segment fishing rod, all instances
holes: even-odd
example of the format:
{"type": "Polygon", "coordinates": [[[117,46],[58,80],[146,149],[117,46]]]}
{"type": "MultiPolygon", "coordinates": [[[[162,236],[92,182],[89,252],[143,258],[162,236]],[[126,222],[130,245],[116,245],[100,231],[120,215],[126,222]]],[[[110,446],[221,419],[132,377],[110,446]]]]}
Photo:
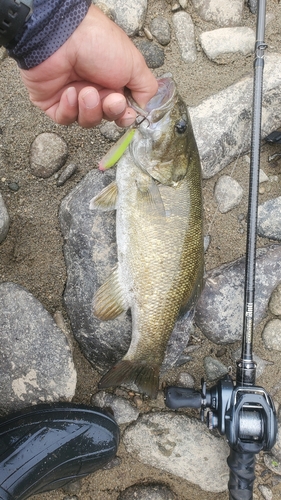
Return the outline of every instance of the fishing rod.
{"type": "Polygon", "coordinates": [[[227,460],[230,471],[228,486],[229,492],[229,500],[252,500],[255,475],[255,457],[261,450],[268,451],[275,445],[277,430],[277,424],[275,408],[271,397],[263,388],[255,385],[256,375],[256,364],[253,359],[254,304],[255,286],[257,218],[260,156],[262,100],[262,94],[265,44],[264,40],[265,30],[266,0],[258,0],[254,69],[253,101],[249,190],[247,236],[245,274],[243,325],[241,357],[237,363],[235,384],[229,374],[225,376],[211,389],[206,389],[206,383],[202,380],[201,392],[189,388],[173,387],[166,388],[165,395],[165,402],[168,407],[175,409],[186,407],[195,408],[201,408],[201,420],[204,421],[205,412],[207,408],[207,424],[210,429],[217,428],[221,434],[226,436],[230,449],[230,454],[227,460]]]}

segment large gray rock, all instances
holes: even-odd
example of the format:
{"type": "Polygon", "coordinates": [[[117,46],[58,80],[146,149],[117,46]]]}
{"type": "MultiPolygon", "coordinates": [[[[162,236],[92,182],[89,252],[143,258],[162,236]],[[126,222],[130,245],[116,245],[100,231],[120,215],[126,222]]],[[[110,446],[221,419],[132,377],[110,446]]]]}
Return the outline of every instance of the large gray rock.
{"type": "Polygon", "coordinates": [[[241,24],[242,18],[244,0],[192,0],[193,5],[197,10],[201,18],[207,21],[211,21],[220,26],[233,26],[241,24]]]}
{"type": "Polygon", "coordinates": [[[183,414],[167,413],[163,412],[144,415],[134,424],[127,428],[124,433],[123,440],[128,452],[133,454],[138,460],[146,464],[166,471],[199,486],[205,491],[220,492],[226,490],[229,473],[226,461],[229,451],[228,445],[224,439],[210,433],[206,426],[196,419],[190,418],[183,414]]]}
{"type": "MultiPolygon", "coordinates": [[[[201,160],[204,178],[210,178],[222,169],[237,157],[250,149],[252,99],[253,91],[253,77],[247,77],[204,100],[198,106],[189,108],[193,127],[201,160]]],[[[281,125],[280,109],[281,105],[281,74],[279,70],[281,63],[281,54],[272,53],[265,56],[262,117],[262,138],[281,125]]]]}
{"type": "Polygon", "coordinates": [[[195,41],[195,37],[194,26],[191,16],[187,12],[181,11],[173,14],[173,22],[176,36],[182,60],[187,63],[191,63],[197,60],[197,56],[195,41]]]}
{"type": "MultiPolygon", "coordinates": [[[[231,343],[240,339],[242,335],[244,290],[245,270],[245,258],[242,258],[213,270],[208,273],[206,279],[204,288],[199,300],[195,317],[195,321],[203,333],[212,341],[219,344],[231,343]]],[[[257,250],[256,270],[255,308],[254,323],[256,325],[265,317],[269,299],[273,291],[281,281],[281,245],[271,245],[257,250]]]]}
{"type": "Polygon", "coordinates": [[[231,28],[222,28],[210,31],[203,32],[200,36],[200,41],[203,49],[208,58],[219,63],[226,63],[231,61],[231,55],[238,53],[245,55],[252,53],[254,51],[255,43],[255,33],[251,28],[245,27],[235,27],[231,28]]]}
{"type": "Polygon", "coordinates": [[[1,379],[0,390],[0,413],[5,413],[28,406],[44,402],[65,401],[70,401],[74,395],[76,386],[76,373],[70,349],[65,336],[55,323],[49,313],[45,310],[40,302],[21,286],[11,283],[1,283],[0,288],[0,332],[1,352],[0,375],[1,379]]]}
{"type": "Polygon", "coordinates": [[[142,27],[144,23],[147,9],[147,0],[130,0],[130,2],[125,2],[122,0],[92,0],[92,3],[96,4],[100,4],[102,3],[112,11],[116,22],[125,32],[128,36],[132,36],[138,33],[142,27]]]}
{"type": "MultiPolygon", "coordinates": [[[[64,252],[67,269],[67,281],[64,296],[65,303],[71,323],[73,333],[80,346],[83,353],[96,369],[102,372],[115,364],[127,351],[130,344],[132,327],[130,313],[124,313],[114,320],[106,321],[101,321],[94,317],[92,309],[92,304],[94,293],[110,274],[117,261],[117,251],[115,231],[115,211],[110,212],[90,211],[89,206],[90,200],[114,179],[114,171],[110,170],[103,173],[94,169],[78,184],[62,202],[59,215],[61,226],[65,241],[64,252]]],[[[192,323],[192,316],[187,316],[178,321],[169,341],[163,365],[163,370],[174,364],[188,343],[189,337],[189,330],[192,323]]]]}

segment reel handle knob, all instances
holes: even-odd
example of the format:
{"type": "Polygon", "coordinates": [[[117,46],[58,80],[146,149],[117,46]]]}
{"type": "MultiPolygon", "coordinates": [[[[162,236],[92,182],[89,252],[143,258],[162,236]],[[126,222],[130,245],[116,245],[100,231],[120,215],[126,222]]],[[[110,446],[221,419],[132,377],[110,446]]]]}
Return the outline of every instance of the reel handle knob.
{"type": "Polygon", "coordinates": [[[171,386],[165,389],[165,403],[168,407],[172,409],[176,409],[184,407],[193,408],[201,408],[202,400],[201,393],[191,388],[178,387],[174,386],[171,386]]]}

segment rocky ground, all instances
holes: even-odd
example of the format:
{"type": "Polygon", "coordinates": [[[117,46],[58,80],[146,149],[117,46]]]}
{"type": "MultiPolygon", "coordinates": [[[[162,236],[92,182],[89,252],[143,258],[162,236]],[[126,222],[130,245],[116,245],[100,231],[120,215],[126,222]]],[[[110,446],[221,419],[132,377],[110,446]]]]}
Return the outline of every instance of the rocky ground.
{"type": "MultiPolygon", "coordinates": [[[[76,125],[65,127],[56,125],[30,104],[15,63],[0,49],[0,321],[2,360],[0,370],[3,383],[0,391],[2,413],[38,401],[65,399],[113,407],[122,432],[122,438],[117,457],[110,467],[62,490],[36,496],[36,500],[103,500],[132,499],[227,500],[226,484],[228,474],[226,459],[228,448],[225,441],[198,421],[198,412],[188,410],[175,413],[165,408],[162,390],[155,402],[129,390],[120,389],[108,394],[98,392],[97,385],[102,367],[90,363],[89,345],[81,343],[63,296],[73,271],[63,252],[66,227],[80,237],[81,261],[89,241],[81,237],[73,209],[65,210],[68,200],[76,201],[77,191],[90,195],[92,171],[112,143],[112,135],[120,133],[111,127],[82,130],[76,125]]],[[[190,110],[203,167],[203,189],[207,250],[205,255],[206,285],[198,307],[196,323],[188,334],[190,340],[179,361],[162,375],[161,382],[199,387],[201,377],[206,377],[209,387],[220,376],[230,370],[235,371],[241,318],[241,295],[243,287],[243,258],[245,251],[249,161],[251,93],[255,16],[242,0],[228,1],[181,0],[178,4],[165,0],[131,2],[103,0],[110,12],[143,52],[156,76],[171,71],[190,110]],[[231,31],[217,31],[226,27],[231,31]]],[[[281,145],[271,145],[263,140],[261,154],[259,232],[258,247],[263,248],[258,255],[257,280],[257,315],[254,350],[258,366],[258,383],[272,394],[277,408],[281,401],[280,327],[281,302],[279,285],[281,281],[280,186],[281,157],[272,155],[281,153],[281,145]]],[[[263,123],[263,137],[280,127],[281,82],[280,73],[281,12],[279,1],[268,0],[266,42],[268,46],[266,63],[263,123]]],[[[272,454],[260,454],[257,461],[254,499],[281,499],[281,444],[279,439],[272,454]]],[[[256,2],[250,2],[253,11],[256,2]]]]}

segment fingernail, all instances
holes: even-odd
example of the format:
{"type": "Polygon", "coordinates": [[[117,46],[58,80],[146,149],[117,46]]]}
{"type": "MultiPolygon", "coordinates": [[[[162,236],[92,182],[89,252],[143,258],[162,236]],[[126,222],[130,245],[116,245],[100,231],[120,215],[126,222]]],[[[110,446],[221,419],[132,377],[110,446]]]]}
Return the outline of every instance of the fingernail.
{"type": "Polygon", "coordinates": [[[125,111],[126,107],[126,102],[125,100],[121,100],[110,104],[109,109],[111,113],[116,115],[120,114],[125,111]]]}
{"type": "Polygon", "coordinates": [[[100,101],[98,92],[94,90],[88,90],[82,98],[86,107],[90,109],[92,109],[96,107],[99,103],[99,101],[100,101]]]}
{"type": "Polygon", "coordinates": [[[67,89],[66,95],[68,102],[70,106],[75,106],[77,103],[77,96],[76,89],[73,87],[71,87],[67,89]]]}

